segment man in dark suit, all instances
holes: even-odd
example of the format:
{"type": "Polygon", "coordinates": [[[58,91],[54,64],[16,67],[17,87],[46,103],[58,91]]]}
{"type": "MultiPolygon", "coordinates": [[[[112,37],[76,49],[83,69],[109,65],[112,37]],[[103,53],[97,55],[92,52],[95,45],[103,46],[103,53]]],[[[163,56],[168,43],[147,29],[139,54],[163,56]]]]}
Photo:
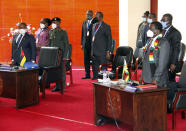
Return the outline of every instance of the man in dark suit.
{"type": "Polygon", "coordinates": [[[84,21],[83,22],[82,27],[81,42],[81,49],[85,50],[84,51],[84,59],[85,73],[86,73],[85,77],[82,77],[82,79],[89,79],[90,77],[90,68],[91,52],[91,40],[92,26],[93,12],[92,10],[88,10],[86,14],[87,19],[84,21]]]}
{"type": "Polygon", "coordinates": [[[92,63],[93,69],[93,76],[92,80],[96,80],[98,76],[98,71],[99,65],[104,64],[106,64],[110,57],[111,48],[112,44],[112,37],[111,30],[110,26],[103,22],[103,13],[101,12],[97,12],[95,16],[98,20],[98,22],[93,25],[92,32],[92,41],[91,54],[93,61],[93,65],[92,63]]]}
{"type": "Polygon", "coordinates": [[[36,44],[35,39],[33,35],[27,33],[27,27],[26,23],[20,23],[18,27],[19,33],[13,36],[12,47],[12,61],[13,65],[20,65],[20,63],[24,55],[26,58],[26,62],[28,62],[33,61],[31,62],[35,63],[36,57],[36,44]]]}
{"type": "Polygon", "coordinates": [[[169,68],[169,81],[175,81],[176,73],[175,69],[176,67],[177,62],[178,64],[178,58],[180,46],[180,43],[182,38],[181,34],[172,24],[172,22],[173,18],[171,14],[164,14],[161,20],[162,25],[164,30],[164,37],[169,41],[170,45],[171,49],[170,47],[170,51],[169,68]]]}

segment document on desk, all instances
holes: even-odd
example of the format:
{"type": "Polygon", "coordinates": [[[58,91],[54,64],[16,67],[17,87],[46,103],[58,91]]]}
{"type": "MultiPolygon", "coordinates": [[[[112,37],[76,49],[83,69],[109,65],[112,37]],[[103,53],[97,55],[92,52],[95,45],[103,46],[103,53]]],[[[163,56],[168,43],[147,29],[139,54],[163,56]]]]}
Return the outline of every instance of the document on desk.
{"type": "Polygon", "coordinates": [[[0,65],[0,70],[5,71],[9,71],[13,68],[11,68],[10,65],[0,65]]]}
{"type": "Polygon", "coordinates": [[[145,85],[140,85],[136,87],[143,91],[146,90],[150,90],[158,88],[157,87],[157,85],[149,84],[145,85]]]}
{"type": "Polygon", "coordinates": [[[126,85],[124,89],[123,87],[123,90],[131,92],[136,92],[138,88],[136,87],[131,86],[127,85],[127,87],[126,85]]]}

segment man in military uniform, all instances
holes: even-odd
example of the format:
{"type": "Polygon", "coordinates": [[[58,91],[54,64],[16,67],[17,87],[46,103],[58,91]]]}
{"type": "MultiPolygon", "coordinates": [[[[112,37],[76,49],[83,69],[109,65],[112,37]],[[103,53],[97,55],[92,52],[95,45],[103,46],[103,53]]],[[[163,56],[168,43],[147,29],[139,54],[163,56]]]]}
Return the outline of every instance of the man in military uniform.
{"type": "MultiPolygon", "coordinates": [[[[63,29],[60,27],[61,19],[57,17],[56,17],[52,19],[52,28],[49,34],[50,36],[49,46],[54,47],[58,47],[60,48],[62,53],[61,62],[62,74],[63,88],[64,90],[66,78],[65,73],[63,59],[64,58],[69,44],[67,32],[63,29]]],[[[53,92],[58,91],[60,91],[60,87],[59,83],[57,83],[55,88],[51,91],[53,92]]]]}

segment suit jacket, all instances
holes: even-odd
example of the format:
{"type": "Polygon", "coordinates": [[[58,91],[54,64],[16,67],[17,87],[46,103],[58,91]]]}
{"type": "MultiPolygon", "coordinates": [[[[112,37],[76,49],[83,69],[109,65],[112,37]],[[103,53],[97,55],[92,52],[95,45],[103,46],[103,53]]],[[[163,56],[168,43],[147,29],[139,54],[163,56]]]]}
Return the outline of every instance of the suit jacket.
{"type": "Polygon", "coordinates": [[[178,58],[180,47],[180,43],[182,38],[181,34],[177,29],[172,26],[171,26],[169,30],[167,32],[164,37],[169,41],[170,45],[170,55],[169,64],[176,64],[178,60],[178,58]]]}
{"type": "Polygon", "coordinates": [[[147,36],[147,31],[149,30],[149,26],[151,25],[147,24],[144,29],[144,33],[142,39],[143,46],[144,46],[149,38],[147,36]]]}
{"type": "Polygon", "coordinates": [[[36,60],[36,42],[34,36],[27,33],[26,32],[22,39],[21,44],[20,42],[19,47],[17,42],[16,44],[16,40],[19,35],[15,35],[13,36],[12,47],[12,59],[13,59],[15,63],[19,64],[21,62],[22,58],[21,47],[23,51],[26,58],[27,63],[29,61],[35,60],[34,61],[36,60]]]}
{"type": "Polygon", "coordinates": [[[134,53],[134,57],[137,58],[138,57],[142,57],[143,53],[143,51],[142,47],[146,44],[144,38],[145,40],[145,34],[144,33],[146,29],[148,24],[146,25],[143,24],[143,22],[139,24],[137,33],[136,46],[134,53]],[[141,30],[142,28],[143,26],[143,30],[141,30]]]}
{"type": "MultiPolygon", "coordinates": [[[[112,37],[111,30],[110,26],[103,22],[102,23],[99,29],[95,35],[95,38],[93,42],[92,40],[92,52],[94,56],[106,56],[106,52],[109,51],[111,52],[112,41],[112,37]]],[[[94,33],[96,29],[96,24],[94,24],[92,30],[92,37],[94,37],[94,33]]]]}
{"type": "Polygon", "coordinates": [[[153,79],[154,80],[158,81],[158,85],[161,86],[166,86],[168,82],[168,65],[169,59],[170,47],[169,43],[165,38],[161,38],[159,42],[160,46],[160,50],[158,51],[155,50],[153,51],[155,64],[152,66],[153,65],[149,63],[149,55],[150,51],[148,50],[144,55],[143,68],[142,73],[143,79],[145,83],[152,83],[153,79]],[[154,65],[154,69],[153,67],[154,65]]]}
{"type": "Polygon", "coordinates": [[[91,39],[92,41],[91,37],[92,39],[91,33],[92,35],[92,25],[93,27],[92,21],[90,24],[88,29],[87,26],[88,20],[84,20],[86,21],[83,21],[82,27],[81,40],[81,46],[86,47],[91,47],[91,39]],[[89,30],[89,34],[87,37],[87,33],[89,30]]]}

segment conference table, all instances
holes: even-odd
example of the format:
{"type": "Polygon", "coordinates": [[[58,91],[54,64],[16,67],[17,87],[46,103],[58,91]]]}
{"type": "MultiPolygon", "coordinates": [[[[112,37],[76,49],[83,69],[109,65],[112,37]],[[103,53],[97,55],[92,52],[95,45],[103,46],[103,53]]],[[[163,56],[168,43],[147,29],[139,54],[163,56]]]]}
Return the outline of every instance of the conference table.
{"type": "Polygon", "coordinates": [[[94,99],[94,124],[98,126],[98,121],[99,119],[104,117],[109,118],[114,118],[119,121],[124,123],[125,124],[129,126],[132,131],[166,131],[167,129],[167,121],[166,117],[167,111],[167,89],[163,88],[159,88],[150,90],[134,92],[127,91],[123,90],[120,86],[95,82],[93,83],[94,99]]]}
{"type": "Polygon", "coordinates": [[[6,67],[6,68],[0,66],[0,97],[3,97],[16,99],[16,109],[21,108],[37,104],[39,103],[39,96],[38,77],[38,69],[14,69],[10,67],[6,67]]]}

